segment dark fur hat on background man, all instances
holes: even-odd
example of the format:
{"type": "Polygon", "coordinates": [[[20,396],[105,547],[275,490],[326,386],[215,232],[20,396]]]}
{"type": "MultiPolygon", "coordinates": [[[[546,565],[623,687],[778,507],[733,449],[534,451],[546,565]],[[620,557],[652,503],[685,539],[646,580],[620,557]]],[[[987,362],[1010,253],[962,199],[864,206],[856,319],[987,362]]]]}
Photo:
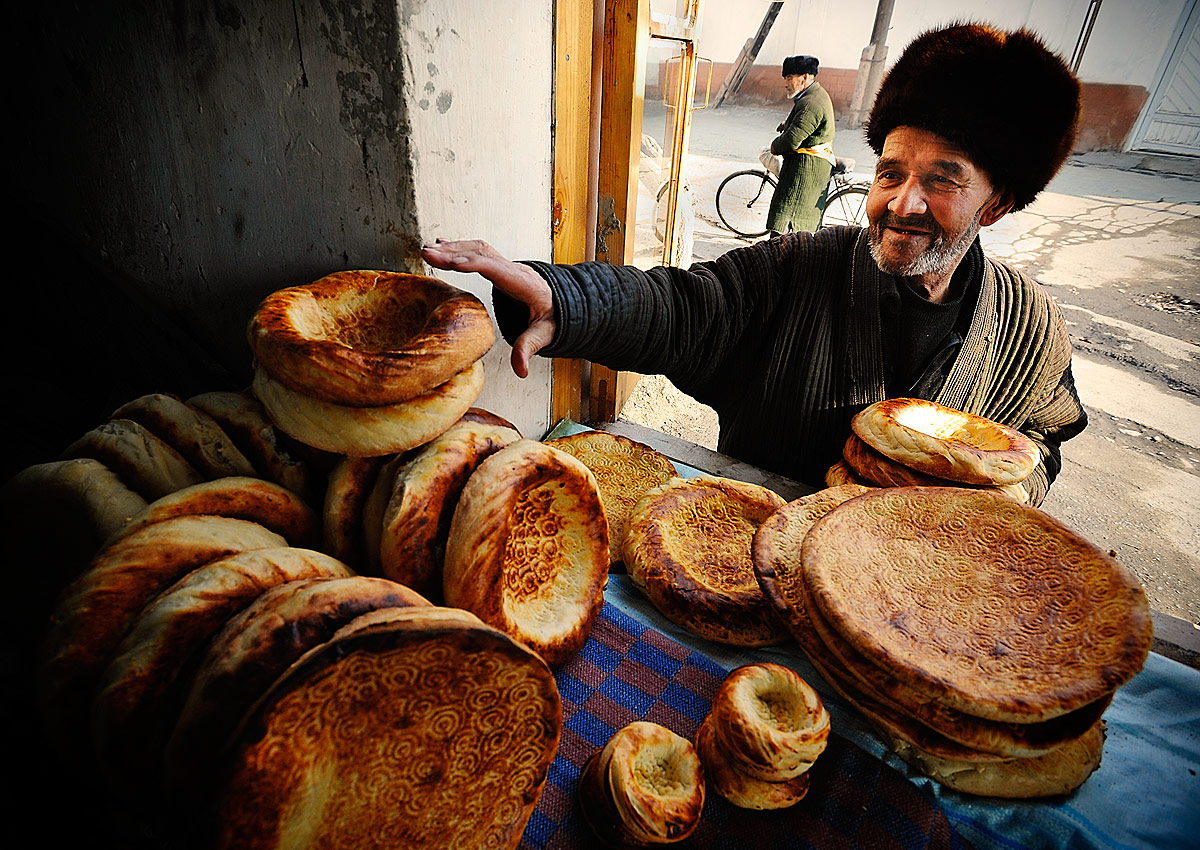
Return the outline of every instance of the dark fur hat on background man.
{"type": "Polygon", "coordinates": [[[782,66],[782,76],[811,74],[815,76],[818,74],[819,63],[817,57],[808,55],[797,55],[784,58],[782,66]]]}
{"type": "Polygon", "coordinates": [[[1008,32],[980,24],[958,24],[919,35],[906,48],[882,82],[866,125],[866,140],[877,154],[881,153],[886,135],[897,126],[910,126],[933,132],[965,150],[974,163],[987,173],[995,185],[1010,192],[1016,211],[1028,205],[1053,177],[1073,149],[1080,113],[1080,83],[1064,62],[1028,30],[1008,32]]]}

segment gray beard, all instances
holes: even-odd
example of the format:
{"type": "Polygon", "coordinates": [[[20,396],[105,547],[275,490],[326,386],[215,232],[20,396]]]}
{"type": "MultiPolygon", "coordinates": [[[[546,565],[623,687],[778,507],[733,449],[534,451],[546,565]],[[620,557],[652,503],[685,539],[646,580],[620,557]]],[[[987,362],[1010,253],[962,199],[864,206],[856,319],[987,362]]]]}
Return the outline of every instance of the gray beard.
{"type": "MultiPolygon", "coordinates": [[[[978,234],[982,207],[970,223],[953,242],[948,241],[946,233],[939,228],[930,246],[915,258],[905,263],[887,261],[882,255],[882,232],[884,224],[892,217],[890,212],[871,225],[868,232],[869,247],[873,259],[884,273],[898,277],[910,277],[943,272],[963,256],[978,234]]],[[[939,227],[930,219],[922,221],[922,226],[939,227]]]]}

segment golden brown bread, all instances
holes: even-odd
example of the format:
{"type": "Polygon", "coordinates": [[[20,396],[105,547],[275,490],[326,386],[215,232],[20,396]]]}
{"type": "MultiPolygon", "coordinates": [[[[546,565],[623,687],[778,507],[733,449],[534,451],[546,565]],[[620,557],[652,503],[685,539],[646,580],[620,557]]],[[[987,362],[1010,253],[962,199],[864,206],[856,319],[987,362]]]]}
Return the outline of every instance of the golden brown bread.
{"type": "Polygon", "coordinates": [[[785,781],[767,781],[756,778],[735,768],[718,741],[714,720],[711,713],[701,724],[696,734],[695,746],[703,764],[706,780],[713,790],[737,807],[756,810],[775,810],[790,807],[805,797],[812,781],[807,771],[785,781]]]}
{"type": "Polygon", "coordinates": [[[62,459],[87,457],[98,460],[119,476],[124,483],[148,501],[152,501],[176,490],[202,482],[204,478],[172,447],[132,420],[112,419],[87,432],[63,451],[62,459]]]}
{"type": "Polygon", "coordinates": [[[329,473],[322,509],[322,544],[325,551],[362,573],[367,562],[363,529],[363,510],[369,495],[374,487],[380,468],[384,465],[385,457],[363,458],[343,456],[329,473]]]}
{"type": "Polygon", "coordinates": [[[381,550],[384,517],[396,477],[404,467],[412,453],[404,452],[385,458],[379,468],[373,484],[362,505],[361,518],[362,535],[364,551],[364,572],[373,575],[380,575],[382,571],[381,550]]]}
{"type": "Polygon", "coordinates": [[[256,309],[247,332],[257,364],[294,392],[337,404],[361,407],[389,405],[423,395],[469,367],[490,349],[495,339],[491,318],[481,301],[472,294],[434,278],[381,271],[357,270],[334,273],[307,285],[285,288],[266,297],[256,309]]]}
{"type": "Polygon", "coordinates": [[[1030,438],[1012,428],[976,415],[956,410],[934,402],[915,398],[900,398],[881,401],[869,406],[855,415],[851,422],[852,431],[871,447],[904,465],[936,477],[971,484],[997,485],[1018,483],[1028,477],[1041,459],[1040,450],[1030,438]]]}
{"type": "Polygon", "coordinates": [[[337,454],[360,456],[377,456],[404,451],[424,444],[456,422],[478,397],[484,382],[483,361],[476,361],[439,385],[402,402],[366,407],[357,407],[325,401],[298,393],[278,381],[261,366],[256,367],[252,389],[274,423],[280,430],[306,445],[337,454]]]}
{"type": "Polygon", "coordinates": [[[731,672],[722,683],[713,699],[710,715],[718,745],[733,768],[754,778],[770,782],[788,781],[806,772],[825,749],[830,729],[830,718],[817,692],[794,671],[780,665],[766,662],[746,665],[731,672]]]}
{"type": "Polygon", "coordinates": [[[119,643],[145,605],[161,591],[190,571],[214,560],[243,550],[287,546],[284,538],[254,523],[225,517],[185,516],[159,522],[121,539],[98,554],[88,569],[65,589],[49,622],[39,677],[39,700],[43,722],[48,738],[67,764],[84,769],[91,763],[88,715],[97,683],[119,643]]]}
{"type": "Polygon", "coordinates": [[[593,753],[584,766],[579,785],[579,801],[586,821],[606,845],[618,847],[642,847],[680,842],[688,838],[699,824],[705,801],[706,781],[700,759],[690,742],[659,724],[643,721],[635,721],[618,730],[602,748],[593,753]]]}
{"type": "Polygon", "coordinates": [[[508,428],[471,422],[460,422],[416,452],[394,476],[383,511],[379,552],[381,575],[414,589],[438,605],[442,597],[442,574],[447,539],[454,511],[467,480],[483,460],[522,437],[517,431],[508,428]]]}
{"type": "Polygon", "coordinates": [[[703,475],[685,479],[681,477],[649,490],[638,503],[631,517],[624,547],[624,559],[632,579],[664,616],[698,635],[717,642],[747,646],[771,645],[785,640],[786,632],[773,616],[755,579],[750,549],[754,533],[765,519],[786,502],[766,487],[714,476],[703,475]]]}
{"type": "Polygon", "coordinates": [[[1077,790],[1100,765],[1106,734],[1104,721],[1098,721],[1079,739],[1039,757],[985,762],[940,757],[929,753],[902,739],[893,739],[890,743],[898,755],[911,766],[949,788],[972,795],[1017,799],[1052,797],[1070,794],[1077,790]]]}
{"type": "Polygon", "coordinates": [[[522,438],[485,459],[466,482],[451,522],[444,563],[443,588],[446,604],[472,611],[484,621],[527,643],[553,667],[565,662],[582,647],[601,606],[608,573],[607,524],[593,473],[574,457],[539,442],[522,438]]]}
{"type": "Polygon", "coordinates": [[[106,542],[111,543],[120,537],[169,518],[188,515],[226,516],[255,522],[281,535],[293,546],[310,547],[316,545],[319,535],[316,514],[296,493],[272,482],[257,478],[235,476],[208,481],[178,490],[151,503],[131,520],[117,535],[106,542]]]}
{"type": "Polygon", "coordinates": [[[838,460],[828,468],[824,477],[825,487],[834,487],[849,484],[861,486],[873,486],[860,476],[843,460],[838,460]]]}
{"type": "Polygon", "coordinates": [[[1029,503],[1029,494],[1020,483],[997,485],[966,484],[926,474],[892,459],[873,448],[852,432],[843,447],[843,459],[852,472],[869,483],[882,486],[956,486],[993,489],[1022,503],[1029,503]]]}
{"type": "Polygon", "coordinates": [[[312,496],[312,476],[305,460],[290,453],[281,440],[260,402],[249,392],[233,392],[215,391],[196,395],[188,399],[186,403],[211,417],[231,439],[252,465],[258,475],[291,490],[307,500],[312,496]]]}
{"type": "Polygon", "coordinates": [[[1035,722],[1062,715],[1108,695],[1141,669],[1153,638],[1147,598],[1136,578],[1121,565],[1049,515],[994,493],[956,488],[884,488],[850,500],[818,521],[803,539],[803,579],[812,601],[830,626],[875,666],[889,670],[909,687],[966,714],[1000,721],[1035,722]]]}
{"type": "Polygon", "coordinates": [[[182,789],[207,784],[215,765],[214,753],[220,752],[248,710],[283,672],[306,652],[330,639],[339,629],[361,615],[379,609],[429,605],[428,601],[408,588],[382,578],[353,576],[342,578],[320,578],[292,581],[265,591],[239,613],[228,619],[205,649],[164,752],[164,773],[169,787],[183,797],[182,789]]]}
{"type": "Polygon", "coordinates": [[[126,526],[134,516],[146,507],[147,502],[101,462],[90,458],[78,458],[33,465],[22,470],[0,486],[0,508],[11,531],[0,539],[7,564],[13,565],[37,563],[38,569],[14,571],[14,578],[24,578],[37,594],[36,609],[43,618],[47,612],[43,606],[85,567],[106,539],[126,526]]]}
{"type": "Polygon", "coordinates": [[[122,640],[101,677],[91,711],[93,743],[101,770],[111,789],[131,803],[148,807],[156,797],[162,778],[162,751],[176,720],[206,645],[227,621],[269,589],[286,582],[317,577],[344,577],[350,574],[344,564],[320,552],[282,546],[241,552],[211,562],[185,575],[144,607],[122,640]]]}
{"type": "Polygon", "coordinates": [[[676,467],[667,457],[647,446],[623,436],[596,431],[587,431],[546,441],[549,445],[572,454],[588,466],[596,477],[609,525],[610,559],[614,564],[622,560],[622,547],[632,511],[646,491],[655,486],[664,484],[677,475],[676,467]]]}
{"type": "Polygon", "coordinates": [[[216,421],[201,410],[186,404],[175,396],[159,393],[142,396],[123,404],[109,418],[135,421],[180,453],[197,472],[209,479],[231,476],[257,476],[254,468],[216,421]]]}
{"type": "Polygon", "coordinates": [[[211,846],[253,850],[288,846],[444,848],[516,848],[539,796],[556,751],[561,728],[561,703],[552,673],[534,652],[464,611],[429,606],[376,611],[352,622],[296,662],[255,706],[230,749],[211,824],[219,831],[211,846]]]}

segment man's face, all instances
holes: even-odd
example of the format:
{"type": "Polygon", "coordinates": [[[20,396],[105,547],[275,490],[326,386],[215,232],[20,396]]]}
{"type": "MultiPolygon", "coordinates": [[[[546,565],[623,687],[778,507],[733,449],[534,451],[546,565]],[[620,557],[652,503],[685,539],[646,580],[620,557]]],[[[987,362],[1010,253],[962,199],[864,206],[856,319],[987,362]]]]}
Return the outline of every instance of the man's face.
{"type": "Polygon", "coordinates": [[[926,130],[902,126],[891,131],[885,140],[867,200],[871,253],[883,272],[902,277],[951,274],[972,243],[979,229],[1001,218],[1008,208],[986,174],[969,159],[965,152],[942,137],[926,130]]]}
{"type": "Polygon", "coordinates": [[[807,88],[816,77],[811,74],[804,74],[800,75],[788,75],[783,77],[785,89],[789,97],[793,97],[800,92],[807,88]]]}

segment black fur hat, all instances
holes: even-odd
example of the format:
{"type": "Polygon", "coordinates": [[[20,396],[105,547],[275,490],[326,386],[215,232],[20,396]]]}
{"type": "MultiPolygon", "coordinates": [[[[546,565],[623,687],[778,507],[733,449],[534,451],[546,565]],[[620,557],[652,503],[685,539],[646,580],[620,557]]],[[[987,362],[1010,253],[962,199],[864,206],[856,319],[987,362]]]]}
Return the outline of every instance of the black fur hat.
{"type": "Polygon", "coordinates": [[[1027,206],[1053,177],[1073,149],[1080,113],[1080,83],[1064,62],[1027,29],[1008,32],[982,24],[961,23],[923,33],[911,42],[884,78],[866,124],[866,139],[876,154],[881,154],[886,136],[897,126],[912,126],[935,133],[964,149],[975,163],[987,173],[994,184],[1011,192],[1015,211],[1027,206]]]}
{"type": "Polygon", "coordinates": [[[808,55],[797,55],[784,58],[782,66],[782,76],[811,74],[815,76],[818,74],[819,62],[817,57],[808,55]]]}

